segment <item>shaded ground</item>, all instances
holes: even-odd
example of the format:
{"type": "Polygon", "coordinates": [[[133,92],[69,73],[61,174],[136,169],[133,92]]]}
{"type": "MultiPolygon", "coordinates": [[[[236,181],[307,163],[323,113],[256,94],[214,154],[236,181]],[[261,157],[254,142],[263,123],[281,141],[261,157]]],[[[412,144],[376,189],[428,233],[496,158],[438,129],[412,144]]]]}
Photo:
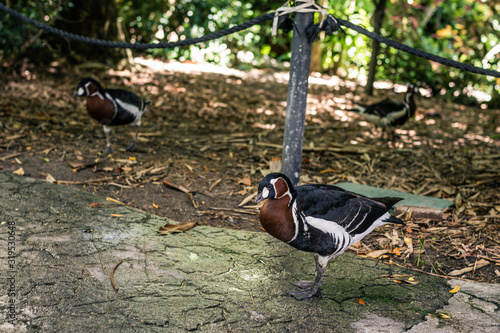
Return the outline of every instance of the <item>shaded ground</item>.
{"type": "MultiPolygon", "coordinates": [[[[203,225],[259,231],[260,226],[251,200],[239,207],[244,200],[252,196],[263,173],[279,167],[286,100],[286,76],[267,72],[217,74],[198,72],[201,67],[176,64],[185,71],[144,68],[138,73],[107,71],[68,73],[57,68],[35,71],[27,67],[22,77],[6,76],[0,89],[0,169],[73,186],[123,202],[130,206],[179,221],[193,221],[203,225]],[[105,87],[126,88],[150,99],[152,112],[145,114],[137,152],[130,153],[123,151],[135,132],[131,126],[114,129],[112,135],[115,152],[107,157],[97,153],[106,146],[102,128],[86,115],[84,101],[71,98],[80,77],[91,75],[101,80],[105,87]],[[166,185],[164,181],[191,191],[194,197],[166,185]]],[[[485,110],[448,103],[442,100],[418,97],[419,116],[396,132],[400,137],[394,144],[380,140],[380,133],[355,115],[341,110],[351,107],[353,101],[370,102],[389,97],[401,101],[403,96],[392,91],[379,89],[376,97],[367,98],[355,84],[328,77],[323,80],[311,80],[302,169],[302,183],[312,182],[333,184],[343,180],[449,199],[457,205],[446,212],[444,220],[409,219],[407,229],[380,228],[355,249],[360,255],[383,249],[389,250],[382,259],[409,268],[446,276],[455,270],[466,269],[454,277],[490,282],[500,282],[500,194],[498,190],[500,179],[500,110],[485,110]]]]}

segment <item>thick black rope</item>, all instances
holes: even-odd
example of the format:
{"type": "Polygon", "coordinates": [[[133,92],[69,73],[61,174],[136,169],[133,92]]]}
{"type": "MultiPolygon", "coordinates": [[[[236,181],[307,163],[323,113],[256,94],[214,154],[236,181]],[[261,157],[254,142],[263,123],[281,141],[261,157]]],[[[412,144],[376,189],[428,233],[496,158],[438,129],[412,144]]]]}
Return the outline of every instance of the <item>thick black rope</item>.
{"type": "Polygon", "coordinates": [[[183,40],[184,41],[172,42],[148,43],[130,43],[111,41],[105,41],[93,38],[83,36],[71,33],[52,27],[31,19],[26,16],[11,9],[0,3],[0,9],[24,22],[32,25],[38,28],[60,37],[69,39],[94,45],[116,48],[126,48],[140,50],[166,48],[171,48],[187,46],[216,39],[244,30],[273,18],[275,13],[266,14],[253,19],[240,25],[227,29],[208,34],[202,37],[183,40]]]}
{"type": "Polygon", "coordinates": [[[440,63],[444,65],[479,74],[500,77],[500,72],[473,66],[473,65],[462,63],[426,52],[421,50],[415,49],[409,46],[371,32],[361,27],[344,20],[336,18],[339,24],[365,35],[370,38],[386,44],[389,46],[400,50],[419,57],[425,59],[440,63]]]}
{"type": "MultiPolygon", "coordinates": [[[[55,35],[65,38],[94,45],[118,48],[127,48],[140,50],[160,48],[170,48],[187,46],[216,39],[244,30],[273,18],[276,13],[270,13],[263,15],[239,25],[203,36],[204,37],[194,38],[176,42],[146,43],[130,43],[109,41],[105,41],[66,32],[56,28],[48,26],[40,22],[31,19],[11,9],[0,3],[0,9],[24,22],[55,35]]],[[[416,56],[452,67],[478,74],[500,77],[500,72],[492,70],[485,69],[462,63],[435,55],[424,51],[415,49],[409,46],[371,32],[350,22],[336,18],[337,22],[336,27],[341,25],[356,31],[368,37],[388,45],[389,46],[416,56]]],[[[334,31],[339,29],[334,27],[334,31]]]]}

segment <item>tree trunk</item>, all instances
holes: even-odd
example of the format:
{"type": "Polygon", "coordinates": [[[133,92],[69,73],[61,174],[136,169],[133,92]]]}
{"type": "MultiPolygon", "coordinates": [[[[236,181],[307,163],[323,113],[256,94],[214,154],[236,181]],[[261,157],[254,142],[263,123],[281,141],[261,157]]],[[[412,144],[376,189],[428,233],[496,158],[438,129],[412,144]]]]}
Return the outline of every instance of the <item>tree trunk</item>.
{"type": "MultiPolygon", "coordinates": [[[[322,51],[321,42],[317,41],[312,44],[311,64],[310,67],[310,71],[313,72],[321,72],[322,68],[322,51]]],[[[322,39],[321,35],[325,33],[321,31],[320,36],[320,40],[322,39]]]]}
{"type": "MultiPolygon", "coordinates": [[[[73,0],[73,8],[67,8],[60,13],[60,19],[56,21],[56,27],[66,31],[85,36],[98,39],[113,41],[119,40],[119,31],[117,25],[118,12],[115,0],[73,0]]],[[[117,49],[92,45],[75,41],[69,41],[61,44],[59,39],[62,55],[68,56],[72,60],[78,63],[86,61],[97,61],[111,65],[115,64],[125,56],[124,51],[117,49]]]]}
{"type": "MultiPolygon", "coordinates": [[[[322,70],[322,59],[323,61],[322,46],[321,41],[324,39],[325,33],[324,31],[321,31],[319,35],[319,40],[315,41],[312,45],[311,62],[310,71],[321,72],[322,70]]],[[[320,0],[322,1],[318,1],[318,4],[323,7],[327,7],[328,5],[328,1],[326,0],[320,0]]]]}
{"type": "MultiPolygon", "coordinates": [[[[373,95],[373,86],[375,78],[378,57],[380,50],[380,44],[378,41],[372,40],[372,53],[369,65],[369,73],[366,87],[365,88],[365,93],[369,95],[373,95]]],[[[381,28],[383,23],[384,15],[385,17],[386,0],[374,0],[376,7],[374,15],[374,31],[376,34],[380,34],[381,28]]]]}

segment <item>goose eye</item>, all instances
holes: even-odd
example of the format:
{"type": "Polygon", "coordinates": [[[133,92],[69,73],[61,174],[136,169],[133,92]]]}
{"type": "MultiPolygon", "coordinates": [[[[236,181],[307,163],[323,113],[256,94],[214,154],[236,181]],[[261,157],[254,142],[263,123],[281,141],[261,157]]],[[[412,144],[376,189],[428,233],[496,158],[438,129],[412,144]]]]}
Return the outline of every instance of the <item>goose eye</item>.
{"type": "Polygon", "coordinates": [[[270,184],[266,187],[270,190],[274,189],[273,188],[273,185],[270,184]]]}

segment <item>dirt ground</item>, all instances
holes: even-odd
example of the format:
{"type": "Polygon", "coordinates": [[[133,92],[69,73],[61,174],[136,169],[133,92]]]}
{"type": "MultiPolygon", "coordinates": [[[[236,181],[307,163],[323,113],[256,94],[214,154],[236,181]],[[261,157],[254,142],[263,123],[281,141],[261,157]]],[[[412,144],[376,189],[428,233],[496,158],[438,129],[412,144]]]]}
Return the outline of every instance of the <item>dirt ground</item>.
{"type": "MultiPolygon", "coordinates": [[[[37,69],[27,65],[19,74],[8,73],[4,76],[0,90],[0,170],[76,187],[173,220],[229,228],[261,231],[253,199],[259,180],[270,170],[279,171],[287,95],[287,74],[268,71],[241,72],[189,64],[166,64],[143,60],[135,71],[97,70],[67,70],[56,67],[37,69]],[[151,101],[149,112],[144,115],[137,151],[131,153],[124,150],[136,130],[131,127],[114,128],[111,135],[114,152],[105,156],[99,152],[106,147],[102,127],[86,115],[85,100],[71,98],[81,77],[90,75],[100,80],[104,87],[129,89],[151,101]]],[[[359,84],[334,77],[311,77],[303,158],[301,183],[335,183],[349,181],[451,200],[455,206],[445,211],[443,219],[406,218],[406,227],[387,226],[380,228],[350,250],[358,253],[433,275],[500,283],[500,111],[457,105],[438,98],[417,97],[418,115],[398,130],[394,142],[381,139],[381,132],[356,115],[347,111],[355,102],[370,103],[389,97],[402,102],[405,87],[379,83],[375,97],[367,97],[359,84]]]]}

